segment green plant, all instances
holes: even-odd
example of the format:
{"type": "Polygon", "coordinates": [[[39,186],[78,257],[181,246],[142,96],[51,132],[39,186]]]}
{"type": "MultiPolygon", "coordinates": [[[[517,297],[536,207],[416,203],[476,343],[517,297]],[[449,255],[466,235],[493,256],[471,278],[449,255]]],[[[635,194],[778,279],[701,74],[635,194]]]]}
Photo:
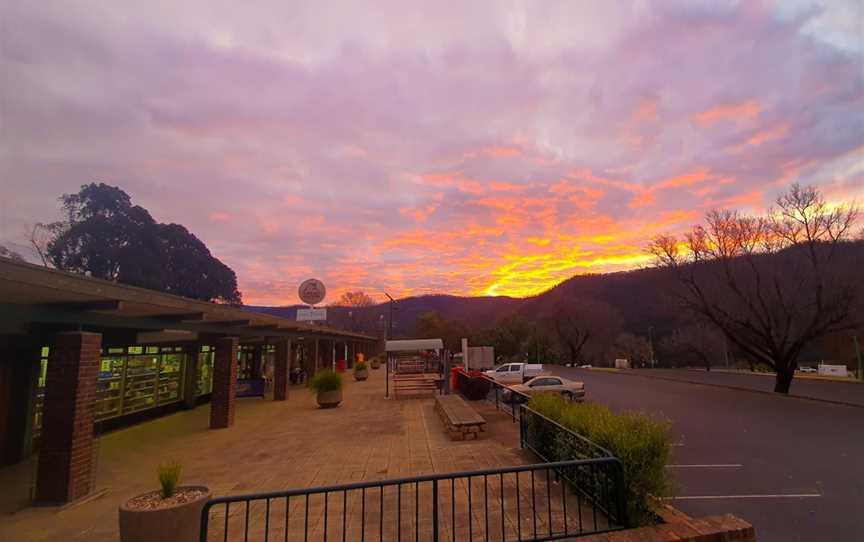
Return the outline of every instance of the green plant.
{"type": "Polygon", "coordinates": [[[181,477],[182,469],[182,465],[178,462],[172,461],[166,463],[160,464],[158,468],[158,476],[161,487],[161,498],[166,499],[172,497],[175,493],[181,477]]]}
{"type": "Polygon", "coordinates": [[[321,393],[333,391],[341,391],[343,384],[342,375],[331,370],[324,370],[315,375],[309,382],[309,389],[315,393],[321,393]]]}
{"type": "Polygon", "coordinates": [[[367,366],[365,362],[356,362],[354,366],[354,370],[355,372],[360,371],[367,370],[367,366]]]}
{"type": "MultiPolygon", "coordinates": [[[[531,398],[529,407],[609,451],[623,463],[625,478],[625,498],[629,523],[634,526],[646,525],[655,522],[661,497],[668,495],[672,488],[671,480],[666,467],[670,453],[670,425],[668,421],[657,419],[646,414],[633,412],[615,413],[603,405],[591,402],[580,404],[567,401],[558,395],[541,394],[531,398]]],[[[549,443],[548,448],[554,451],[549,459],[555,461],[581,458],[574,450],[549,443]]]]}

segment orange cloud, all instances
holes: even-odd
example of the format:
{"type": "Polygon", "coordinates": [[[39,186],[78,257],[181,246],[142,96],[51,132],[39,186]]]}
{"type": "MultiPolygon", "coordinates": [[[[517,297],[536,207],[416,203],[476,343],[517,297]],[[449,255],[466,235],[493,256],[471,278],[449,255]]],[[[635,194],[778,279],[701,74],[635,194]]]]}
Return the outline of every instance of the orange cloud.
{"type": "Polygon", "coordinates": [[[465,178],[460,175],[432,174],[428,174],[421,177],[423,183],[429,185],[440,187],[454,187],[463,192],[471,194],[483,194],[486,190],[483,184],[477,180],[465,178]]]}
{"type": "Polygon", "coordinates": [[[659,99],[655,96],[644,96],[639,101],[633,114],[634,119],[638,121],[650,121],[658,119],[658,113],[659,99]]]}
{"type": "Polygon", "coordinates": [[[652,205],[656,203],[656,196],[652,190],[643,190],[633,198],[631,200],[628,204],[628,207],[632,209],[640,208],[652,205]]]}
{"type": "Polygon", "coordinates": [[[691,173],[663,180],[655,186],[660,189],[685,187],[690,186],[709,180],[708,171],[704,169],[700,169],[691,173]]]}
{"type": "Polygon", "coordinates": [[[221,211],[213,211],[208,214],[208,220],[215,222],[226,222],[231,219],[231,215],[225,212],[221,211]]]}
{"type": "Polygon", "coordinates": [[[522,155],[522,151],[518,147],[506,146],[495,146],[497,147],[492,147],[485,150],[486,154],[496,157],[511,157],[518,156],[522,155]]]}
{"type": "Polygon", "coordinates": [[[716,122],[726,120],[735,120],[737,121],[751,119],[759,115],[764,108],[754,100],[744,102],[719,105],[693,115],[692,120],[701,125],[710,125],[716,122]]]}
{"type": "Polygon", "coordinates": [[[757,132],[747,140],[748,145],[758,146],[767,141],[782,139],[788,134],[791,128],[787,122],[774,127],[757,132]]]}

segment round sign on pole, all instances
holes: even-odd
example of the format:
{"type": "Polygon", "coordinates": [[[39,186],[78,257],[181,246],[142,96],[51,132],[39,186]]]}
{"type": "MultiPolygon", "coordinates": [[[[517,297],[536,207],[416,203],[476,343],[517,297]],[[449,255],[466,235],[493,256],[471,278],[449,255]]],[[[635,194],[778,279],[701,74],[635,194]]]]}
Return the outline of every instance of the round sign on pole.
{"type": "Polygon", "coordinates": [[[324,285],[320,280],[314,279],[309,279],[300,284],[298,291],[298,295],[303,302],[311,306],[317,305],[324,300],[326,293],[326,289],[324,285]]]}

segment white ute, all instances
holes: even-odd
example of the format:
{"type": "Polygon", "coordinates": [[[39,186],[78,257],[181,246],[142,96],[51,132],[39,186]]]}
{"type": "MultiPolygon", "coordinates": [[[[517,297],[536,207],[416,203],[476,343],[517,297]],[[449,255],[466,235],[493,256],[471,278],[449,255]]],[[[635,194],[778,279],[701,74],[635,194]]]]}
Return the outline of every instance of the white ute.
{"type": "Polygon", "coordinates": [[[486,371],[484,374],[502,384],[520,384],[535,377],[540,375],[543,371],[543,364],[514,363],[506,363],[492,370],[486,371]]]}

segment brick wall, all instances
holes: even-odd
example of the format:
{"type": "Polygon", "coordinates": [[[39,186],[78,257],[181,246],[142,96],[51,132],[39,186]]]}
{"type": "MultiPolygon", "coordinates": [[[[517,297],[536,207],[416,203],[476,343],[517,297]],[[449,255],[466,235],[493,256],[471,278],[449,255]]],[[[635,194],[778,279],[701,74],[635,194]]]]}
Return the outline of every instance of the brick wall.
{"type": "Polygon", "coordinates": [[[213,387],[211,395],[210,425],[211,429],[230,427],[234,422],[236,385],[238,370],[237,362],[238,338],[234,337],[219,338],[214,342],[215,350],[215,355],[213,373],[213,387]]]}
{"type": "Polygon", "coordinates": [[[73,501],[89,494],[93,488],[93,444],[96,384],[99,368],[101,348],[101,335],[96,333],[71,332],[58,334],[52,348],[47,368],[41,450],[40,448],[36,488],[36,501],[48,503],[60,503],[73,501]]]}
{"type": "Polygon", "coordinates": [[[712,516],[704,518],[693,518],[667,505],[660,514],[665,523],[659,525],[584,537],[580,539],[584,542],[750,542],[756,542],[755,530],[749,523],[733,515],[712,516]]]}

